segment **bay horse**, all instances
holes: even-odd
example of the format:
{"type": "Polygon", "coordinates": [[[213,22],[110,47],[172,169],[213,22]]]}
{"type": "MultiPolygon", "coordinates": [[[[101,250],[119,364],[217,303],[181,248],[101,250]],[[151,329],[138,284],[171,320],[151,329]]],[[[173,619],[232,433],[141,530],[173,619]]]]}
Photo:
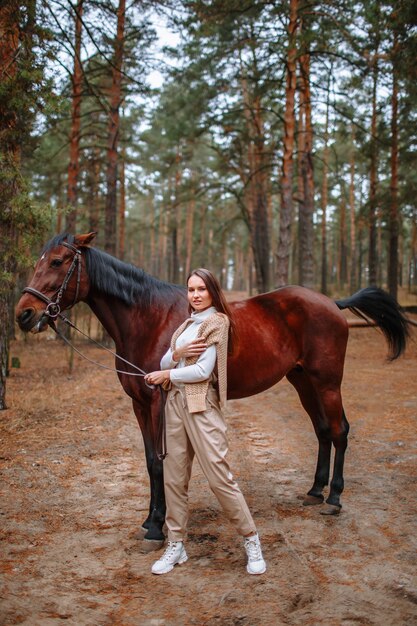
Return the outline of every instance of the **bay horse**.
{"type": "MultiPolygon", "coordinates": [[[[342,405],[341,387],[348,334],[348,323],[341,310],[348,309],[373,321],[384,333],[390,348],[390,358],[395,359],[405,350],[408,334],[407,320],[395,299],[379,288],[366,288],[345,299],[334,301],[323,295],[299,286],[289,286],[231,304],[237,330],[238,341],[228,360],[228,398],[237,399],[260,393],[274,385],[285,376],[295,388],[303,406],[311,419],[318,441],[318,456],[313,484],[303,504],[323,504],[323,491],[329,481],[332,444],[335,450],[332,479],[323,514],[335,514],[341,510],[340,498],[344,487],[343,470],[349,427],[342,405]]],[[[114,341],[117,355],[148,372],[159,369],[160,359],[167,349],[173,332],[188,315],[188,305],[185,288],[162,281],[90,245],[96,233],[77,235],[65,233],[53,238],[45,245],[36,264],[32,280],[17,304],[16,317],[22,331],[42,332],[47,328],[51,317],[81,301],[87,303],[114,341]]],[[[146,385],[143,378],[119,372],[120,384],[132,400],[133,408],[143,436],[150,487],[149,514],[143,524],[146,540],[164,540],[163,528],[165,513],[163,482],[163,464],[157,453],[158,439],[160,432],[160,394],[146,385]]],[[[116,367],[121,370],[122,361],[116,357],[116,367]]]]}

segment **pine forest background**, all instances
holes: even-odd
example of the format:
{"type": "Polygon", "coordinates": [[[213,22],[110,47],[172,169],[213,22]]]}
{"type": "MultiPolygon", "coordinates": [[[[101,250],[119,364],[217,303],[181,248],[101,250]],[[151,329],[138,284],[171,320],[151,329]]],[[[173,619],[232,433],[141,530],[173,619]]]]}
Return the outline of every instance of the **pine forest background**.
{"type": "Polygon", "coordinates": [[[380,285],[396,296],[400,287],[409,292],[417,292],[417,113],[417,34],[415,5],[412,0],[381,1],[227,0],[75,0],[0,1],[0,96],[1,310],[2,328],[13,326],[12,305],[43,242],[57,232],[98,232],[96,245],[164,280],[183,283],[191,268],[204,265],[216,272],[225,288],[255,293],[295,282],[332,295],[344,295],[367,285],[380,285]]]}

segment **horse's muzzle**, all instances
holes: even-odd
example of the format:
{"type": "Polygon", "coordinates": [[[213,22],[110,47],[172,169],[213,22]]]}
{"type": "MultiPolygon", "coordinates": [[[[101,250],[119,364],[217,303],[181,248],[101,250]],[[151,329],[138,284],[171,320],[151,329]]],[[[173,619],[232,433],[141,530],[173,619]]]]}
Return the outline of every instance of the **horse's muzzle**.
{"type": "Polygon", "coordinates": [[[27,332],[38,333],[42,332],[47,328],[49,321],[47,316],[42,312],[38,312],[32,308],[27,308],[22,311],[17,317],[17,321],[19,326],[22,331],[27,332]]]}

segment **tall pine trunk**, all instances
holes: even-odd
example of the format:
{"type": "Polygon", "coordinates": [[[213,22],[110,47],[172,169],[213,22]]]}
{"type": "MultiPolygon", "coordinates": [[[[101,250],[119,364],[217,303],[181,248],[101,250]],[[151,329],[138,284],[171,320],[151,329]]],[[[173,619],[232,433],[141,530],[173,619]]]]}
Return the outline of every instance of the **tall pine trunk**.
{"type": "Polygon", "coordinates": [[[79,151],[80,139],[82,83],[81,49],[82,35],[82,22],[83,4],[84,0],[78,0],[75,12],[75,31],[74,62],[72,80],[71,128],[70,135],[70,156],[68,170],[67,202],[71,209],[66,216],[66,229],[68,232],[75,233],[77,216],[77,210],[79,167],[79,151]]]}
{"type": "Polygon", "coordinates": [[[117,234],[117,191],[118,169],[118,147],[120,127],[120,109],[122,102],[122,71],[124,52],[125,5],[125,0],[119,0],[119,4],[117,12],[117,30],[114,48],[114,53],[112,71],[112,83],[110,97],[107,158],[108,165],[106,174],[107,190],[105,210],[105,250],[112,254],[116,254],[117,234]]]}
{"type": "Polygon", "coordinates": [[[125,170],[125,166],[126,156],[125,147],[123,147],[122,152],[122,157],[120,165],[120,192],[119,215],[118,247],[117,253],[119,258],[123,260],[125,256],[125,240],[126,222],[125,218],[126,208],[126,191],[125,170]]]}
{"type": "Polygon", "coordinates": [[[398,287],[398,251],[399,229],[398,192],[398,82],[395,56],[397,44],[397,35],[394,31],[394,55],[392,75],[393,81],[391,107],[391,180],[390,186],[391,190],[389,222],[389,252],[388,275],[388,287],[390,294],[397,299],[398,287]]]}
{"type": "Polygon", "coordinates": [[[185,279],[190,273],[191,269],[191,265],[193,250],[193,231],[194,225],[195,203],[194,193],[191,198],[188,200],[186,210],[185,237],[185,279]]]}
{"type": "Polygon", "coordinates": [[[327,279],[328,273],[327,250],[327,214],[328,192],[329,149],[329,121],[330,99],[330,72],[329,75],[327,90],[326,113],[325,121],[323,159],[323,168],[321,194],[321,208],[322,212],[321,227],[321,292],[326,295],[328,291],[327,279]]]}
{"type": "Polygon", "coordinates": [[[378,153],[377,140],[377,99],[378,77],[378,60],[376,54],[373,60],[373,69],[372,74],[373,78],[372,101],[371,136],[371,152],[370,175],[370,185],[369,208],[368,221],[369,243],[368,257],[369,279],[369,285],[377,285],[377,186],[378,153]]]}
{"type": "Polygon", "coordinates": [[[313,135],[311,115],[310,72],[310,54],[304,54],[300,59],[300,113],[303,119],[302,131],[305,139],[301,142],[302,150],[300,160],[303,196],[300,202],[299,219],[299,283],[304,286],[312,288],[314,284],[314,227],[313,223],[314,207],[314,189],[312,152],[313,146],[313,135]]]}
{"type": "Polygon", "coordinates": [[[343,183],[341,186],[340,213],[339,234],[339,286],[343,289],[345,288],[347,281],[347,236],[346,213],[346,207],[345,186],[343,183]]]}
{"type": "Polygon", "coordinates": [[[249,232],[255,267],[257,289],[259,294],[268,291],[270,287],[270,226],[268,210],[267,185],[267,178],[265,172],[265,146],[263,122],[260,97],[250,93],[246,78],[242,77],[241,81],[245,116],[248,138],[248,176],[246,182],[247,187],[246,204],[249,232]]]}
{"type": "Polygon", "coordinates": [[[298,0],[290,0],[290,15],[288,27],[289,40],[286,67],[286,89],[284,123],[283,154],[281,184],[281,202],[279,231],[277,252],[276,283],[277,288],[288,283],[291,248],[291,233],[293,217],[293,162],[295,119],[296,64],[297,48],[296,48],[298,0]]]}
{"type": "Polygon", "coordinates": [[[254,165],[255,169],[253,173],[254,201],[252,219],[252,247],[254,254],[256,273],[257,289],[259,293],[267,292],[270,288],[270,241],[269,232],[270,226],[268,216],[267,185],[266,184],[267,178],[265,172],[265,162],[264,133],[260,98],[256,98],[254,105],[254,126],[256,134],[254,138],[254,165]]]}
{"type": "MultiPolygon", "coordinates": [[[[6,380],[8,375],[10,344],[10,329],[12,325],[13,293],[13,276],[16,270],[16,259],[17,231],[14,219],[13,202],[21,191],[20,178],[20,147],[15,131],[17,123],[17,113],[9,107],[8,99],[3,94],[0,100],[0,155],[2,163],[2,170],[0,174],[0,258],[2,262],[0,269],[0,410],[6,409],[6,380]]],[[[4,4],[0,9],[0,80],[6,93],[12,92],[17,73],[17,58],[19,47],[19,9],[17,4],[13,2],[4,4]]]]}
{"type": "Polygon", "coordinates": [[[350,158],[350,173],[349,196],[350,228],[350,289],[353,293],[357,289],[358,285],[357,272],[358,274],[357,261],[356,223],[355,206],[355,129],[352,124],[352,134],[351,138],[352,144],[350,158]]]}
{"type": "Polygon", "coordinates": [[[409,263],[408,272],[408,288],[410,293],[413,293],[417,287],[417,210],[414,208],[414,213],[412,217],[411,234],[411,246],[409,263]]]}

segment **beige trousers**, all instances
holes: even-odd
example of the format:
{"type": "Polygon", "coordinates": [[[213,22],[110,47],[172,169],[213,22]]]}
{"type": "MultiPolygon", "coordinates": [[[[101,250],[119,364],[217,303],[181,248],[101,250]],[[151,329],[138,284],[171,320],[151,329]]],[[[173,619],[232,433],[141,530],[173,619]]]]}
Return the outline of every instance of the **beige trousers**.
{"type": "Polygon", "coordinates": [[[185,537],[188,518],[188,489],[194,454],[211,488],[230,522],[234,525],[238,533],[245,536],[257,531],[245,500],[231,473],[226,457],[228,451],[227,428],[219,406],[218,395],[215,389],[210,384],[207,397],[207,410],[201,413],[190,414],[187,408],[184,390],[174,386],[168,393],[165,410],[166,416],[167,456],[164,461],[164,483],[167,509],[166,522],[168,529],[168,539],[172,541],[182,541],[185,537]]]}

